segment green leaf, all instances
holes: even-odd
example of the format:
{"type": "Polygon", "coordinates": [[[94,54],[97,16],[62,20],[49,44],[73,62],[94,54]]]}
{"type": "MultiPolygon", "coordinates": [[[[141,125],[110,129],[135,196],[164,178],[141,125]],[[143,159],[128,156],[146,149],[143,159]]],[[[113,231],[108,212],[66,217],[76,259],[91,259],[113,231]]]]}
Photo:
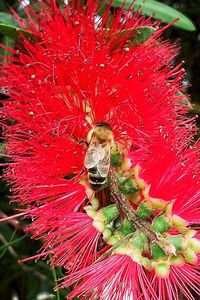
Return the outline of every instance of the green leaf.
{"type": "Polygon", "coordinates": [[[3,23],[8,25],[17,26],[17,23],[14,18],[12,14],[1,12],[0,13],[0,23],[3,23]]]}
{"type": "Polygon", "coordinates": [[[20,35],[18,34],[22,33],[25,37],[29,38],[34,36],[34,34],[24,29],[20,28],[20,27],[17,23],[12,15],[7,13],[0,12],[0,34],[6,36],[10,37],[12,39],[19,39],[20,35]]]}
{"type": "Polygon", "coordinates": [[[156,29],[152,27],[145,26],[141,26],[136,29],[134,28],[124,29],[115,33],[111,35],[111,39],[116,39],[119,43],[120,38],[122,39],[126,37],[127,37],[127,39],[136,44],[141,44],[147,40],[155,31],[156,29]]]}
{"type": "Polygon", "coordinates": [[[176,105],[186,105],[191,111],[193,108],[193,107],[187,96],[185,95],[181,92],[177,92],[176,95],[178,99],[178,102],[177,100],[176,105]]]}
{"type": "MultiPolygon", "coordinates": [[[[176,10],[164,4],[154,0],[135,0],[133,5],[133,9],[136,10],[141,6],[141,12],[146,15],[149,16],[153,15],[152,16],[157,19],[161,19],[161,20],[166,23],[170,23],[176,19],[180,19],[174,25],[174,26],[190,31],[194,31],[196,30],[195,26],[191,20],[183,14],[176,10]]],[[[123,5],[124,1],[125,0],[114,0],[113,4],[112,5],[117,7],[121,7],[123,5]]],[[[133,1],[131,0],[126,0],[125,6],[125,10],[129,8],[133,1]]]]}
{"type": "MultiPolygon", "coordinates": [[[[110,35],[111,41],[113,45],[111,50],[114,50],[118,48],[121,48],[127,45],[127,49],[129,49],[129,46],[135,46],[143,43],[154,33],[156,29],[152,27],[146,26],[141,26],[136,29],[134,28],[130,28],[121,30],[114,33],[110,35]]],[[[120,155],[122,154],[117,153],[117,154],[111,156],[111,161],[113,165],[121,164],[121,160],[120,155]]]]}
{"type": "Polygon", "coordinates": [[[0,11],[3,11],[8,9],[6,2],[6,1],[1,0],[0,3],[0,11]]]}
{"type": "Polygon", "coordinates": [[[134,35],[136,39],[137,44],[141,44],[145,42],[155,31],[156,29],[152,27],[142,26],[144,27],[139,27],[138,26],[137,31],[134,35]]]}
{"type": "Polygon", "coordinates": [[[19,39],[20,35],[19,34],[21,33],[26,37],[28,38],[34,36],[34,34],[23,29],[19,27],[9,25],[1,23],[0,24],[0,34],[3,35],[7,36],[13,39],[19,39]]]}

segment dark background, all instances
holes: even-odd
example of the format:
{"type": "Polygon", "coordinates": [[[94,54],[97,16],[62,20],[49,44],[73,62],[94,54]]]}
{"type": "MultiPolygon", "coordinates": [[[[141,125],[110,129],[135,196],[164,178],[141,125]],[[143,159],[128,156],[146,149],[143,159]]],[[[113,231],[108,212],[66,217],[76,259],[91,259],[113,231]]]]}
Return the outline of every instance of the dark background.
{"type": "MultiPolygon", "coordinates": [[[[190,83],[191,85],[188,91],[191,95],[193,106],[193,114],[200,114],[200,0],[179,0],[175,1],[171,0],[159,1],[166,4],[167,4],[183,13],[192,20],[196,27],[196,31],[192,32],[186,31],[173,26],[164,34],[172,40],[176,41],[178,40],[181,47],[179,59],[185,61],[184,67],[187,72],[186,81],[190,83]]],[[[198,123],[200,126],[200,121],[198,118],[198,123]]]]}
{"type": "MultiPolygon", "coordinates": [[[[5,300],[39,300],[52,299],[63,300],[68,292],[62,291],[56,294],[53,290],[56,278],[62,276],[62,270],[57,268],[56,270],[50,270],[46,262],[41,260],[36,263],[34,260],[23,264],[18,264],[18,259],[28,257],[36,254],[41,245],[41,242],[32,241],[22,230],[26,222],[22,220],[18,223],[14,220],[6,223],[0,223],[0,299],[5,300]]],[[[194,23],[197,29],[193,32],[186,31],[173,26],[165,32],[165,36],[173,41],[178,41],[181,47],[180,54],[176,62],[183,60],[186,61],[184,67],[188,73],[185,79],[186,84],[191,84],[187,91],[191,95],[193,107],[191,115],[200,114],[200,51],[200,0],[179,0],[175,1],[169,0],[159,1],[165,3],[187,15],[194,23]]],[[[4,182],[0,182],[0,218],[13,214],[13,209],[16,205],[14,203],[10,205],[8,200],[9,188],[4,182]]],[[[8,12],[8,4],[19,11],[19,6],[18,1],[6,1],[0,0],[0,11],[8,12]]],[[[0,157],[0,163],[4,162],[2,157],[0,157]]],[[[1,43],[4,38],[0,36],[1,43]]],[[[185,298],[180,295],[180,300],[185,298]]],[[[200,125],[199,118],[197,123],[200,125]]]]}

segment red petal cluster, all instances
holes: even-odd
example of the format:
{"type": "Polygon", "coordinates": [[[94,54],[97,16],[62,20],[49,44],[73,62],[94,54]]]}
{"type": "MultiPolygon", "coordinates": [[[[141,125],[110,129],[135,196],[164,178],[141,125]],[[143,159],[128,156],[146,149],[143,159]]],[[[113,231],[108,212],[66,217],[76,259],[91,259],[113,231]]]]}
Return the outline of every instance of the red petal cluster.
{"type": "Polygon", "coordinates": [[[198,287],[199,265],[171,268],[170,276],[166,279],[157,278],[154,273],[148,272],[125,255],[114,255],[93,265],[98,255],[98,243],[101,243],[101,235],[92,225],[92,219],[84,213],[83,207],[88,201],[84,186],[79,181],[81,175],[84,171],[84,156],[87,148],[85,141],[88,133],[95,123],[101,121],[108,122],[113,129],[115,141],[129,145],[128,150],[133,166],[139,164],[141,169],[141,177],[151,186],[150,193],[152,197],[162,198],[167,201],[174,200],[173,213],[187,220],[190,224],[200,222],[199,195],[199,143],[191,146],[196,130],[194,120],[186,118],[188,107],[183,102],[183,92],[182,80],[184,73],[180,65],[174,67],[173,63],[177,52],[177,46],[163,40],[160,36],[163,30],[157,27],[158,23],[132,12],[121,9],[114,13],[114,19],[106,9],[99,22],[96,1],[87,1],[87,7],[73,6],[58,9],[53,1],[36,2],[34,9],[26,7],[27,21],[18,20],[23,28],[31,32],[34,37],[30,40],[21,35],[21,41],[14,50],[10,49],[13,54],[9,61],[1,63],[3,75],[0,79],[1,86],[8,91],[9,99],[4,101],[1,113],[3,120],[4,135],[9,163],[4,175],[12,185],[15,200],[28,206],[25,212],[33,218],[33,222],[28,228],[34,238],[44,238],[43,252],[52,249],[53,256],[50,262],[54,265],[64,266],[70,274],[63,286],[83,280],[70,296],[80,296],[85,299],[89,296],[101,299],[178,299],[178,289],[181,289],[188,299],[194,299],[187,286],[199,292],[198,287]],[[138,43],[136,38],[139,28],[146,26],[155,27],[155,32],[142,44],[138,43]]]}

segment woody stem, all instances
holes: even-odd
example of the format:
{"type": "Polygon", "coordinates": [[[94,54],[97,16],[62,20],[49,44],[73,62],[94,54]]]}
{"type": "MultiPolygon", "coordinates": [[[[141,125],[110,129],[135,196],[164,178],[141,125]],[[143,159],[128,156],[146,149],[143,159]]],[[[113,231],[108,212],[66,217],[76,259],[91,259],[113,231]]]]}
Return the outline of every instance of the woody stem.
{"type": "Polygon", "coordinates": [[[119,182],[117,178],[114,173],[114,169],[110,169],[110,184],[111,196],[116,204],[119,211],[122,216],[123,217],[129,220],[134,225],[136,229],[140,230],[145,233],[148,238],[152,244],[156,244],[161,247],[166,254],[174,254],[174,249],[172,249],[170,244],[169,243],[161,234],[157,233],[154,232],[151,228],[150,222],[146,221],[147,220],[142,220],[137,217],[136,216],[132,207],[125,195],[123,195],[120,191],[120,187],[119,182]]]}

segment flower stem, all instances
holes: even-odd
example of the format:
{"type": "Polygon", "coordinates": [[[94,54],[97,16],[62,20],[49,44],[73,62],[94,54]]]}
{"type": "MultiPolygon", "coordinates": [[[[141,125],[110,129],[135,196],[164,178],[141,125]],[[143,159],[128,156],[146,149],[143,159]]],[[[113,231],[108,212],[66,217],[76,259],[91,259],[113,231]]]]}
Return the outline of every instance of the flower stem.
{"type": "Polygon", "coordinates": [[[111,167],[110,172],[110,182],[111,196],[116,204],[119,211],[123,218],[125,218],[129,220],[136,228],[136,229],[140,230],[145,233],[148,238],[152,244],[156,244],[162,248],[166,255],[167,254],[171,254],[175,255],[175,250],[173,246],[159,233],[154,232],[151,228],[151,226],[150,222],[138,218],[135,214],[131,205],[127,199],[125,195],[123,195],[120,191],[120,186],[117,178],[114,173],[114,171],[111,167]]]}
{"type": "MultiPolygon", "coordinates": [[[[56,294],[57,300],[61,300],[59,290],[57,288],[57,281],[58,281],[55,267],[52,267],[53,278],[56,285],[56,294]]],[[[50,255],[49,255],[50,257],[52,256],[50,255]]]]}

